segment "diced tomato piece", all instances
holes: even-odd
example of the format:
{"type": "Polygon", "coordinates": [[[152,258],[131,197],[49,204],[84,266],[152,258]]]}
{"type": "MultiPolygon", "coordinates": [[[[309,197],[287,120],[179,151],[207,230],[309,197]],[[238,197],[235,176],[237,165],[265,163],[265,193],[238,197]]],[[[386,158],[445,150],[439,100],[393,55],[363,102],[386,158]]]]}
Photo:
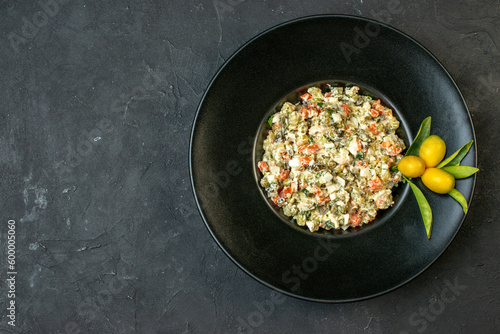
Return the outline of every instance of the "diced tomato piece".
{"type": "Polygon", "coordinates": [[[310,112],[308,113],[310,118],[316,116],[320,113],[321,109],[320,108],[316,108],[312,106],[310,106],[308,111],[310,112]]]}
{"type": "Polygon", "coordinates": [[[385,116],[392,116],[392,109],[386,108],[385,108],[381,111],[381,115],[382,114],[385,116]]]}
{"type": "Polygon", "coordinates": [[[354,212],[352,212],[349,217],[350,219],[351,224],[354,226],[358,226],[361,221],[361,216],[358,214],[354,212]]]}
{"type": "Polygon", "coordinates": [[[372,108],[376,110],[380,111],[384,110],[384,108],[381,104],[380,98],[379,100],[374,101],[372,105],[372,108]]]}
{"type": "Polygon", "coordinates": [[[311,157],[307,156],[302,156],[304,157],[300,157],[299,160],[300,164],[305,167],[308,166],[313,159],[311,157]]]}
{"type": "Polygon", "coordinates": [[[388,142],[383,141],[381,145],[382,149],[385,149],[389,155],[394,156],[395,156],[401,153],[402,151],[402,147],[398,145],[394,145],[388,142]]]}
{"type": "Polygon", "coordinates": [[[290,173],[290,171],[288,170],[282,170],[277,177],[279,179],[287,179],[290,173]]]}
{"type": "Polygon", "coordinates": [[[278,129],[282,127],[281,126],[279,123],[273,123],[273,127],[274,129],[278,129]]]}
{"type": "Polygon", "coordinates": [[[346,115],[349,115],[350,111],[350,109],[348,105],[344,103],[345,104],[343,104],[340,106],[342,110],[343,110],[346,115]]]}
{"type": "Polygon", "coordinates": [[[307,108],[303,106],[300,110],[301,113],[304,119],[305,119],[309,118],[310,114],[309,109],[307,109],[307,108]]]}
{"type": "Polygon", "coordinates": [[[307,150],[308,154],[313,154],[319,150],[319,149],[318,145],[314,144],[312,144],[308,146],[307,150]]]}
{"type": "Polygon", "coordinates": [[[318,145],[314,144],[310,144],[308,145],[302,145],[298,147],[298,152],[304,154],[302,153],[310,154],[314,154],[315,152],[319,150],[319,149],[318,145]]]}
{"type": "Polygon", "coordinates": [[[387,149],[388,154],[392,156],[395,156],[401,153],[402,152],[402,148],[398,145],[390,145],[392,146],[387,149]]]}
{"type": "Polygon", "coordinates": [[[369,131],[374,135],[378,135],[379,133],[378,129],[377,128],[376,123],[371,123],[369,127],[369,131]]]}
{"type": "Polygon", "coordinates": [[[282,191],[280,196],[283,198],[287,198],[291,196],[292,194],[293,193],[291,188],[289,187],[284,187],[282,191]]]}
{"type": "Polygon", "coordinates": [[[277,205],[278,205],[278,201],[279,197],[272,197],[273,202],[277,205]]]}
{"type": "Polygon", "coordinates": [[[357,151],[361,151],[363,148],[362,142],[358,139],[357,140],[357,151]]]}
{"type": "Polygon", "coordinates": [[[358,167],[367,167],[368,164],[367,161],[361,160],[359,161],[357,161],[356,164],[358,167]]]}
{"type": "Polygon", "coordinates": [[[300,96],[303,101],[306,101],[311,99],[312,97],[312,95],[308,93],[306,93],[300,96]]]}
{"type": "Polygon", "coordinates": [[[370,111],[370,112],[372,116],[372,117],[376,117],[380,115],[380,111],[372,108],[370,111]]]}
{"type": "Polygon", "coordinates": [[[258,167],[262,173],[267,172],[269,171],[269,167],[267,163],[263,161],[259,161],[258,166],[258,167]]]}
{"type": "Polygon", "coordinates": [[[284,154],[283,152],[282,159],[286,161],[292,160],[291,159],[291,158],[289,154],[285,152],[284,154]]]}
{"type": "Polygon", "coordinates": [[[322,190],[316,184],[313,188],[313,193],[315,193],[317,197],[318,202],[320,203],[324,203],[330,201],[330,197],[328,196],[325,197],[323,194],[322,190]]]}
{"type": "Polygon", "coordinates": [[[383,186],[383,184],[381,180],[378,176],[375,176],[368,184],[371,190],[375,192],[376,191],[380,190],[383,186]]]}
{"type": "Polygon", "coordinates": [[[382,150],[383,149],[389,149],[387,148],[391,147],[391,143],[385,141],[381,143],[382,150]]]}
{"type": "Polygon", "coordinates": [[[318,195],[323,193],[322,192],[322,191],[320,187],[316,185],[313,187],[313,192],[318,195]]]}
{"type": "Polygon", "coordinates": [[[331,92],[327,92],[323,95],[326,97],[331,97],[332,93],[331,92]]]}
{"type": "Polygon", "coordinates": [[[329,202],[331,200],[329,196],[326,196],[326,197],[321,194],[317,194],[318,202],[323,203],[329,202]]]}
{"type": "Polygon", "coordinates": [[[306,183],[302,183],[299,185],[300,189],[304,189],[307,188],[308,184],[306,183]]]}
{"type": "Polygon", "coordinates": [[[352,135],[352,133],[350,132],[346,132],[346,134],[344,134],[348,137],[351,137],[352,135]]]}

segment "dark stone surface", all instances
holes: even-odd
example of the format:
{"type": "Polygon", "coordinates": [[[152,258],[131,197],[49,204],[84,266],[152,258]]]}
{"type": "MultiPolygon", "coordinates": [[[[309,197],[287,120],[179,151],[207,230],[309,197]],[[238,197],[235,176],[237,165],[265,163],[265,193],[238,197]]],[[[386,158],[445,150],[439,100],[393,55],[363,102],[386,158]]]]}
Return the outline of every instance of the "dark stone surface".
{"type": "Polygon", "coordinates": [[[68,0],[31,2],[0,0],[0,159],[2,215],[0,233],[0,278],[7,281],[7,255],[8,219],[16,221],[16,327],[7,324],[8,284],[0,286],[1,333],[234,333],[240,331],[259,333],[497,333],[500,328],[500,275],[498,194],[500,75],[500,7],[496,1],[433,1],[411,2],[254,1],[228,0],[204,1],[115,1],[111,4],[97,1],[68,0]],[[470,108],[477,136],[479,176],[469,213],[454,242],[428,270],[401,288],[377,298],[349,304],[319,304],[277,295],[239,270],[215,244],[197,212],[189,180],[188,151],[191,125],[202,93],[221,64],[248,39],[273,26],[293,18],[320,13],[354,14],[376,19],[396,27],[422,43],[443,63],[457,82],[470,108]]]}

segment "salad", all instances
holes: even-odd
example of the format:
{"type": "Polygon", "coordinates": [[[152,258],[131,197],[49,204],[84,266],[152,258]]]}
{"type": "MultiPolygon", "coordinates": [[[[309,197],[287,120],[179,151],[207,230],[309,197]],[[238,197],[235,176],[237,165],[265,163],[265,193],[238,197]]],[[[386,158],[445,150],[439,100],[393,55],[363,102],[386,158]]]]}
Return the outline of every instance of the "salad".
{"type": "Polygon", "coordinates": [[[286,101],[280,110],[269,118],[270,129],[263,143],[264,154],[258,164],[262,176],[260,183],[269,198],[300,226],[307,226],[312,233],[321,229],[346,229],[366,224],[375,219],[378,209],[387,209],[394,203],[391,189],[401,181],[402,177],[401,173],[390,167],[396,166],[403,156],[401,152],[405,149],[404,141],[395,134],[400,122],[393,116],[392,110],[382,105],[381,101],[359,93],[359,87],[336,87],[328,86],[327,92],[323,92],[319,87],[311,87],[300,97],[300,101],[296,105],[286,101]]]}

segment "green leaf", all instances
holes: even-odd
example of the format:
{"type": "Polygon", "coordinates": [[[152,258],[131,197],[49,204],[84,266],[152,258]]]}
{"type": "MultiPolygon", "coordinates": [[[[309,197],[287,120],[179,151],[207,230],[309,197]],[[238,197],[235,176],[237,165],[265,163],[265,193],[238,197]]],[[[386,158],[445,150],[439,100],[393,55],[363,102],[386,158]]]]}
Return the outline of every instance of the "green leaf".
{"type": "Polygon", "coordinates": [[[432,215],[432,211],[430,206],[423,193],[418,187],[405,177],[406,181],[409,183],[417,201],[425,227],[428,239],[431,237],[432,223],[433,218],[432,215]]]}
{"type": "Polygon", "coordinates": [[[273,121],[273,116],[275,115],[271,115],[269,119],[268,118],[268,123],[271,127],[272,129],[273,121]]]}
{"type": "Polygon", "coordinates": [[[474,174],[479,171],[479,169],[474,167],[468,166],[446,166],[441,169],[449,173],[455,177],[455,179],[461,179],[466,178],[474,174]]]}
{"type": "Polygon", "coordinates": [[[422,121],[420,128],[417,134],[417,135],[408,149],[405,155],[406,156],[410,155],[414,155],[418,156],[419,150],[422,143],[430,134],[431,119],[431,115],[422,121]]]}
{"type": "Polygon", "coordinates": [[[454,187],[448,194],[458,202],[462,207],[465,214],[467,214],[468,210],[468,205],[466,200],[462,194],[457,190],[454,187]]]}
{"type": "Polygon", "coordinates": [[[463,146],[449,157],[436,166],[436,168],[441,168],[447,166],[455,166],[460,165],[461,160],[466,156],[468,152],[474,141],[472,139],[471,141],[463,146]]]}

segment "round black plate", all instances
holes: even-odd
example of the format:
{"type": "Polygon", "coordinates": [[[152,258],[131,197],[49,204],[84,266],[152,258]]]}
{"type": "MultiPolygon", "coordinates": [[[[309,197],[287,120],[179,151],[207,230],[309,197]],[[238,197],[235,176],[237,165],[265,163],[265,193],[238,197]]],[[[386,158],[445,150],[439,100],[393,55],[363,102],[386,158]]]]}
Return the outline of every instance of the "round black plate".
{"type": "MultiPolygon", "coordinates": [[[[313,301],[337,302],[358,300],[378,295],[400,286],[416,276],[434,262],[450,243],[459,229],[465,216],[459,204],[447,195],[438,195],[425,190],[419,179],[415,181],[423,190],[433,210],[434,222],[431,240],[427,239],[417,203],[407,184],[399,186],[397,204],[363,229],[339,234],[334,233],[312,234],[281,218],[262,196],[256,181],[255,153],[258,149],[259,129],[276,104],[292,92],[315,82],[336,81],[356,84],[379,96],[394,109],[402,124],[402,130],[410,142],[414,138],[422,120],[432,115],[431,133],[440,135],[447,142],[449,155],[475,137],[471,118],[463,98],[451,77],[439,62],[417,42],[393,28],[377,22],[351,16],[323,15],[294,20],[273,28],[259,35],[244,45],[223,65],[210,84],[201,101],[192,130],[190,153],[191,180],[198,206],[209,231],[226,254],[247,273],[262,283],[286,294],[313,301]]],[[[457,181],[456,187],[470,203],[475,183],[475,177],[457,181]]],[[[476,149],[474,144],[462,164],[476,166],[476,149]]]]}

